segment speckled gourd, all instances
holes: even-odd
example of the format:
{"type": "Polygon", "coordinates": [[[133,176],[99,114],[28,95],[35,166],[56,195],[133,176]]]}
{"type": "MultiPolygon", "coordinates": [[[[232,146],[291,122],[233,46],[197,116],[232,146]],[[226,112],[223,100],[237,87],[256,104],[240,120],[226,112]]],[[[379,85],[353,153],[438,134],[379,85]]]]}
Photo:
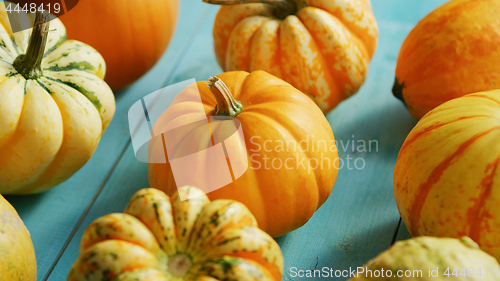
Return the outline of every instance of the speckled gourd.
{"type": "Polygon", "coordinates": [[[142,189],[133,196],[124,213],[109,214],[97,219],[86,229],[81,241],[80,256],[71,269],[67,281],[100,280],[126,281],[136,280],[140,281],[151,280],[157,281],[168,280],[262,280],[277,281],[281,280],[283,271],[283,256],[277,243],[267,234],[258,228],[255,218],[243,204],[232,200],[217,200],[210,202],[207,196],[198,188],[185,185],[171,198],[161,191],[153,188],[142,189]]]}

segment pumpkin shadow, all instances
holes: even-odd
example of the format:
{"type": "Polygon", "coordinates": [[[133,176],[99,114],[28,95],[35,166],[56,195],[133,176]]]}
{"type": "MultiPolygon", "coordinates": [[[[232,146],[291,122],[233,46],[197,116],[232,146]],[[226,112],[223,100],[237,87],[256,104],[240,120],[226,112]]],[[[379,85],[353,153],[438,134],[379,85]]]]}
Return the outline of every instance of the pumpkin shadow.
{"type": "Polygon", "coordinates": [[[30,195],[3,195],[6,200],[13,206],[21,217],[25,214],[31,213],[37,206],[41,201],[45,200],[44,197],[47,197],[49,191],[43,193],[30,195]]]}
{"type": "Polygon", "coordinates": [[[402,144],[407,135],[416,124],[417,120],[408,112],[406,108],[396,101],[383,103],[383,105],[368,109],[362,108],[359,110],[366,111],[361,114],[356,113],[345,115],[346,111],[344,108],[339,108],[339,111],[335,111],[326,116],[332,127],[336,140],[342,140],[346,141],[352,139],[354,134],[354,139],[376,139],[392,145],[398,144],[402,144]]]}
{"type": "Polygon", "coordinates": [[[312,242],[314,255],[307,253],[309,249],[297,249],[300,248],[309,248],[312,246],[296,242],[303,240],[308,240],[305,233],[301,231],[294,233],[290,233],[276,239],[284,250],[285,266],[282,281],[303,280],[294,274],[297,270],[311,271],[318,270],[323,274],[328,271],[329,276],[321,275],[310,279],[315,280],[323,279],[325,277],[332,277],[336,280],[346,280],[353,276],[340,276],[344,271],[344,275],[366,264],[368,261],[389,248],[398,224],[398,220],[384,222],[376,226],[367,228],[362,226],[356,228],[354,233],[346,233],[342,235],[332,235],[332,239],[319,239],[312,242]],[[337,276],[334,275],[338,270],[341,274],[337,276]],[[294,240],[295,236],[302,236],[299,238],[294,240]]]}
{"type": "MultiPolygon", "coordinates": [[[[385,250],[389,249],[397,229],[399,218],[395,221],[387,221],[382,224],[367,228],[358,228],[359,231],[346,235],[340,239],[322,247],[318,254],[318,267],[325,266],[338,270],[351,270],[362,266],[385,250]]],[[[347,280],[347,277],[342,280],[347,280]]]]}

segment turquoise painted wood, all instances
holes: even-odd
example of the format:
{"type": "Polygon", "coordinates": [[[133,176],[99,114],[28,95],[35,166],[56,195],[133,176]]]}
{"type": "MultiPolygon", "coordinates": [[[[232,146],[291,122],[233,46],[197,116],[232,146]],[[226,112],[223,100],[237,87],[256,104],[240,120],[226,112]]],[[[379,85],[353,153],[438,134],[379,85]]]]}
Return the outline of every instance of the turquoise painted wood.
{"type": "MultiPolygon", "coordinates": [[[[294,273],[299,270],[309,270],[327,268],[341,270],[358,267],[389,247],[395,240],[408,239],[409,235],[399,216],[393,197],[392,184],[392,175],[398,151],[408,133],[416,122],[399,101],[392,96],[391,91],[397,56],[402,41],[417,22],[429,12],[447,1],[443,0],[373,0],[372,4],[380,29],[379,45],[370,68],[368,79],[360,91],[326,116],[334,131],[343,165],[331,196],[304,227],[277,239],[285,255],[285,275],[283,280],[301,280],[294,273]]],[[[35,248],[38,266],[38,280],[64,281],[70,267],[78,256],[79,243],[84,229],[96,218],[112,212],[121,212],[133,193],[139,189],[148,186],[147,165],[135,159],[130,142],[127,117],[128,110],[137,100],[162,87],[191,78],[201,81],[221,72],[213,53],[212,25],[218,8],[196,0],[182,0],[177,29],[169,48],[157,65],[139,81],[123,91],[116,93],[117,109],[115,117],[104,135],[94,156],[81,170],[65,183],[43,194],[28,196],[7,196],[8,200],[15,206],[31,233],[35,248]]]]}

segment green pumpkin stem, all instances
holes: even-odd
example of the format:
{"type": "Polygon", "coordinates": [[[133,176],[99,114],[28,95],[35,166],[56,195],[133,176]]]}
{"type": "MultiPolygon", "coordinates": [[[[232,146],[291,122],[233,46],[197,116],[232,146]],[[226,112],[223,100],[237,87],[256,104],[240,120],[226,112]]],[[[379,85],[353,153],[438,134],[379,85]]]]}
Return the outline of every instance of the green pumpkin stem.
{"type": "Polygon", "coordinates": [[[229,89],[223,81],[219,77],[214,76],[209,78],[207,85],[211,91],[215,98],[217,102],[215,109],[215,116],[225,116],[236,117],[243,109],[242,103],[235,99],[229,89]]]}
{"type": "Polygon", "coordinates": [[[238,4],[257,3],[268,4],[274,8],[274,15],[278,18],[283,19],[290,15],[296,14],[297,10],[297,6],[294,0],[290,0],[203,0],[205,3],[223,5],[234,5],[238,4]]]}
{"type": "Polygon", "coordinates": [[[50,22],[49,21],[49,14],[46,12],[38,12],[37,10],[30,40],[26,54],[19,55],[14,61],[13,66],[25,79],[38,79],[42,74],[41,63],[43,58],[48,35],[50,22]]]}

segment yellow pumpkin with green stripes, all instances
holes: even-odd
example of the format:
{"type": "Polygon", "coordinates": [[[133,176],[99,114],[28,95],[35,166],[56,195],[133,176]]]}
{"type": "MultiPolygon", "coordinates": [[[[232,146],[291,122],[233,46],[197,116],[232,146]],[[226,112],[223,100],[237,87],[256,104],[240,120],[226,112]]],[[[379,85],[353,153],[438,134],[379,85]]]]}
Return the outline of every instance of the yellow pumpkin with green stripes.
{"type": "Polygon", "coordinates": [[[43,192],[66,180],[77,171],[90,159],[96,148],[104,131],[110,122],[115,112],[115,102],[113,92],[103,80],[106,68],[103,58],[95,49],[81,42],[67,39],[64,26],[58,19],[48,20],[48,16],[38,12],[36,16],[19,13],[19,22],[30,22],[34,28],[16,32],[12,31],[5,5],[1,4],[0,10],[0,194],[26,194],[43,192]]]}
{"type": "Polygon", "coordinates": [[[80,257],[73,265],[68,276],[67,281],[99,280],[128,281],[147,281],[186,280],[193,281],[226,280],[260,280],[281,281],[284,266],[282,253],[276,241],[266,233],[258,228],[256,220],[245,205],[236,201],[223,199],[212,201],[199,189],[191,186],[184,186],[170,198],[160,190],[152,188],[142,189],[134,195],[123,213],[113,213],[99,218],[89,225],[83,235],[80,246],[80,257]]]}

